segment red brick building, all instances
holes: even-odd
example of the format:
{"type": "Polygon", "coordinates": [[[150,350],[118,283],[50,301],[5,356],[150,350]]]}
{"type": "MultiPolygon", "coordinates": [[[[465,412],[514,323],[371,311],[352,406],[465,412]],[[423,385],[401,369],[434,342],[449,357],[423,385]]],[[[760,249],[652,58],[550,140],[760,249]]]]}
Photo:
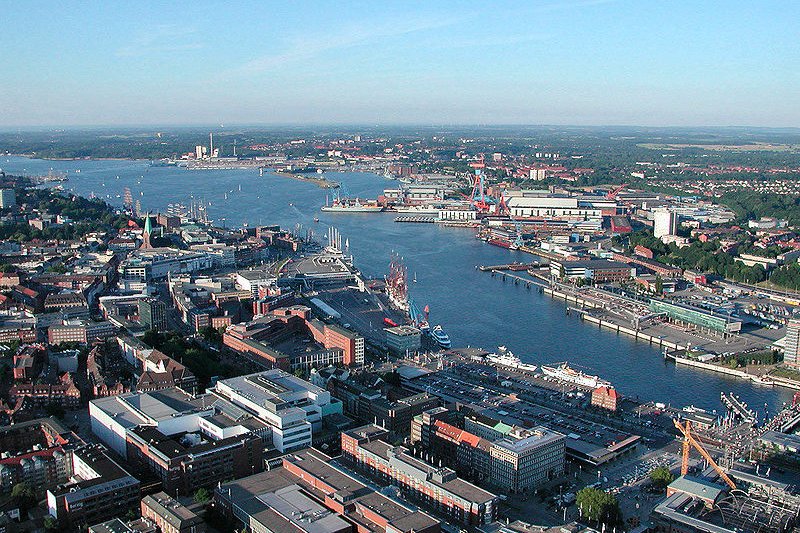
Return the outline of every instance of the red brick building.
{"type": "Polygon", "coordinates": [[[641,245],[637,245],[634,249],[634,253],[635,255],[649,259],[654,259],[654,254],[652,250],[646,247],[641,245]]]}
{"type": "Polygon", "coordinates": [[[9,396],[13,402],[24,398],[28,398],[38,405],[42,406],[46,406],[50,404],[56,404],[68,408],[75,408],[79,407],[81,394],[68,372],[61,376],[58,382],[54,384],[36,383],[23,383],[12,386],[9,391],[9,396]]]}
{"type": "Polygon", "coordinates": [[[613,387],[599,387],[592,392],[591,405],[613,411],[616,411],[622,398],[621,394],[616,391],[613,387]]]}

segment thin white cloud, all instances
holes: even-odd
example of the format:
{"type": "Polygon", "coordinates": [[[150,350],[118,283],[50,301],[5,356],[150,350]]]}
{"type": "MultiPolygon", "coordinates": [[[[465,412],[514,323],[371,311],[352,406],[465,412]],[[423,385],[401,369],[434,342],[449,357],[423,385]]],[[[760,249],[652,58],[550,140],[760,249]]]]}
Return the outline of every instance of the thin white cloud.
{"type": "Polygon", "coordinates": [[[198,32],[196,28],[191,27],[180,24],[158,24],[143,31],[129,44],[118,49],[115,54],[119,57],[139,57],[152,54],[187,51],[202,49],[203,45],[198,39],[198,32]]]}
{"type": "Polygon", "coordinates": [[[367,45],[382,40],[414,33],[440,29],[457,24],[469,18],[463,15],[441,19],[430,18],[401,21],[388,21],[375,24],[366,21],[357,25],[352,25],[337,32],[323,36],[304,35],[291,39],[284,50],[278,53],[265,55],[253,59],[227,72],[224,76],[266,72],[283,66],[316,57],[326,52],[367,45]]]}

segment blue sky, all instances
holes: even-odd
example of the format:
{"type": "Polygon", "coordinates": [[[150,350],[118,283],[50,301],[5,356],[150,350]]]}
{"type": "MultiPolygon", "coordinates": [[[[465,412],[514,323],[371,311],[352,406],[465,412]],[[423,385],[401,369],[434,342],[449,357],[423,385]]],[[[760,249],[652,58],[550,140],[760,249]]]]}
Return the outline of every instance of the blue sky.
{"type": "Polygon", "coordinates": [[[0,126],[247,123],[474,124],[583,124],[800,126],[800,2],[738,1],[583,0],[366,2],[283,2],[5,2],[0,12],[0,126]]]}

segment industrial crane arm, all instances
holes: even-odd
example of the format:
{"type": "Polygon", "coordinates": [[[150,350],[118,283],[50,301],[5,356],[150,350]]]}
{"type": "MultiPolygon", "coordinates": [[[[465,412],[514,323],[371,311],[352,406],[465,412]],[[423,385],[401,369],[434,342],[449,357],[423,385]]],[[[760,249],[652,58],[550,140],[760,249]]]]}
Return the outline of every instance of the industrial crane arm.
{"type": "Polygon", "coordinates": [[[681,424],[678,420],[673,420],[675,427],[683,434],[685,439],[684,444],[684,448],[682,470],[682,475],[685,475],[688,464],[688,449],[687,444],[691,444],[714,469],[731,489],[735,489],[736,485],[724,471],[717,464],[710,455],[698,441],[692,436],[690,429],[690,423],[687,419],[685,426],[681,424]]]}

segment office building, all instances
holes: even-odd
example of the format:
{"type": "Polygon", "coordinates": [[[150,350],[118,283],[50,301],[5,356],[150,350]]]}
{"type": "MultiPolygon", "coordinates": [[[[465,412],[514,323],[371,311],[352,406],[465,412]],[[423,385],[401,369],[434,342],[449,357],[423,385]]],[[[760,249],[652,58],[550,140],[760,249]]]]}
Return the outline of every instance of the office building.
{"type": "Polygon", "coordinates": [[[254,473],[263,470],[262,454],[270,433],[266,425],[224,400],[209,395],[194,397],[178,389],[166,389],[158,392],[125,394],[93,400],[90,404],[92,430],[97,437],[139,469],[147,470],[159,479],[164,489],[171,493],[190,494],[199,487],[208,486],[223,480],[254,473]]]}
{"type": "Polygon", "coordinates": [[[147,299],[140,299],[138,303],[139,323],[148,330],[163,331],[167,330],[167,308],[165,303],[155,298],[149,298],[147,299]]]}
{"type": "Polygon", "coordinates": [[[352,331],[338,326],[334,324],[325,324],[323,344],[326,348],[340,348],[343,352],[343,364],[348,365],[363,365],[364,361],[365,343],[364,338],[360,335],[352,331]]]}
{"type": "Polygon", "coordinates": [[[517,493],[532,490],[563,474],[565,465],[566,439],[564,435],[540,426],[529,430],[518,428],[507,436],[492,443],[491,450],[491,484],[506,492],[517,493]]]}
{"type": "Polygon", "coordinates": [[[800,366],[800,319],[793,318],[787,322],[786,335],[784,341],[784,360],[785,364],[796,367],[800,366]]]}
{"type": "Polygon", "coordinates": [[[498,496],[465,481],[457,476],[455,471],[449,468],[433,466],[414,456],[405,448],[392,445],[381,439],[388,438],[388,431],[374,425],[369,425],[341,433],[342,458],[359,470],[381,483],[399,487],[404,494],[435,512],[447,516],[449,523],[478,526],[488,524],[496,520],[499,500],[498,496]]]}
{"type": "Polygon", "coordinates": [[[108,456],[104,447],[100,445],[87,445],[73,451],[71,455],[71,474],[68,481],[47,491],[47,503],[49,514],[55,518],[62,529],[71,529],[83,524],[95,524],[115,517],[122,516],[138,507],[140,495],[140,482],[121,467],[108,456]]]}
{"type": "Polygon", "coordinates": [[[51,344],[59,344],[63,342],[77,342],[83,344],[89,344],[102,341],[114,335],[115,329],[113,324],[108,321],[101,321],[97,322],[86,319],[76,319],[64,319],[61,324],[54,324],[48,328],[48,342],[51,344]]]}
{"type": "Polygon", "coordinates": [[[140,249],[133,252],[120,264],[119,269],[121,286],[131,289],[144,288],[147,282],[153,279],[163,279],[169,274],[178,274],[191,273],[213,267],[213,259],[205,253],[167,248],[152,248],[150,249],[140,249]]]}
{"type": "Polygon", "coordinates": [[[429,453],[432,461],[440,461],[445,465],[454,468],[460,475],[476,482],[486,483],[505,493],[521,492],[537,488],[563,473],[565,461],[565,436],[542,427],[528,429],[507,425],[481,417],[469,417],[464,419],[465,426],[476,429],[474,433],[456,426],[458,413],[444,408],[435,408],[415,417],[412,423],[411,442],[419,443],[424,453],[429,453]]]}
{"type": "Polygon", "coordinates": [[[580,279],[590,280],[597,283],[622,281],[630,279],[634,277],[636,273],[636,269],[623,262],[600,259],[581,260],[571,261],[553,259],[550,264],[551,275],[558,279],[567,279],[571,280],[580,279]]]}
{"type": "Polygon", "coordinates": [[[332,364],[363,365],[365,345],[363,336],[347,329],[315,319],[309,319],[310,309],[303,306],[292,306],[274,310],[270,315],[257,318],[247,323],[235,324],[227,328],[223,336],[223,343],[231,349],[255,356],[259,361],[275,368],[292,371],[299,369],[309,370],[313,367],[322,367],[332,364]],[[289,339],[303,337],[312,339],[323,349],[317,350],[305,350],[286,353],[272,347],[289,339]]]}
{"type": "Polygon", "coordinates": [[[385,329],[387,346],[395,355],[404,355],[408,353],[413,353],[419,350],[421,346],[421,334],[420,330],[414,327],[405,325],[398,326],[385,329]]]}
{"type": "Polygon", "coordinates": [[[658,209],[653,212],[654,230],[654,236],[657,238],[661,238],[668,235],[675,235],[677,231],[678,215],[668,209],[664,208],[665,209],[658,209]]]}
{"type": "Polygon", "coordinates": [[[273,369],[263,372],[221,380],[210,391],[213,395],[226,400],[256,417],[266,425],[271,435],[272,446],[282,453],[311,446],[312,441],[312,433],[322,431],[323,418],[334,413],[342,414],[342,403],[335,399],[331,399],[331,394],[326,390],[278,369],[273,369]]]}
{"type": "Polygon", "coordinates": [[[236,521],[248,530],[258,533],[291,531],[301,533],[347,533],[356,532],[393,533],[440,533],[441,523],[426,513],[409,508],[399,502],[371,489],[332,464],[332,458],[314,449],[303,449],[283,457],[279,468],[220,485],[214,492],[214,506],[225,516],[236,521]]]}
{"type": "Polygon", "coordinates": [[[402,437],[409,434],[412,419],[423,412],[438,406],[439,398],[429,393],[413,393],[394,391],[388,396],[380,389],[381,382],[375,382],[376,387],[369,387],[355,379],[340,379],[334,377],[328,381],[327,388],[335,398],[341,400],[346,415],[363,421],[376,423],[389,431],[392,438],[402,437]]]}
{"type": "Polygon", "coordinates": [[[7,188],[5,189],[0,189],[0,208],[7,209],[16,206],[16,197],[14,189],[7,188]]]}
{"type": "MultiPolygon", "coordinates": [[[[475,482],[489,483],[491,474],[491,451],[492,443],[486,439],[479,437],[443,420],[435,419],[439,416],[428,417],[427,412],[414,418],[412,426],[420,425],[420,438],[423,433],[428,433],[427,437],[430,443],[428,448],[423,447],[422,450],[429,450],[433,461],[442,461],[442,465],[454,468],[459,475],[475,482]],[[429,421],[426,425],[425,419],[429,421]]],[[[412,442],[414,437],[412,428],[412,442]]]]}

